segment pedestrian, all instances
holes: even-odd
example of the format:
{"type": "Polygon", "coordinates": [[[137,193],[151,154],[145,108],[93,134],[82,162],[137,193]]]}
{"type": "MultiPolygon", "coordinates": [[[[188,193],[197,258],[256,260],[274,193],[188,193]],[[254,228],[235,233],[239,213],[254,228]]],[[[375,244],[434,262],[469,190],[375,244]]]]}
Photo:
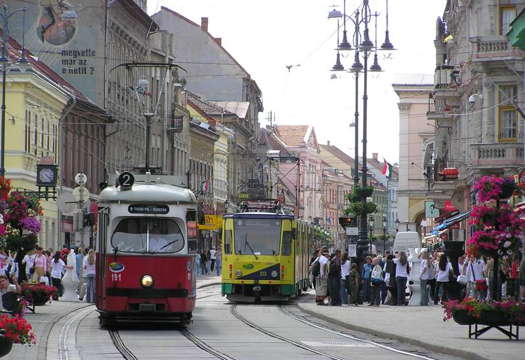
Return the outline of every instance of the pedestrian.
{"type": "Polygon", "coordinates": [[[9,250],[11,251],[8,251],[8,265],[6,270],[6,274],[9,279],[13,278],[13,275],[17,280],[19,277],[19,265],[17,259],[17,252],[13,250],[9,250]]]}
{"type": "Polygon", "coordinates": [[[53,300],[58,300],[58,298],[62,296],[63,292],[63,288],[61,280],[65,269],[65,264],[61,257],[60,252],[57,251],[54,255],[51,265],[51,281],[53,286],[57,288],[57,292],[53,296],[53,300]]]}
{"type": "Polygon", "coordinates": [[[207,259],[208,259],[204,250],[201,253],[200,260],[201,268],[201,272],[203,275],[207,275],[208,274],[207,267],[207,259]]]}
{"type": "MultiPolygon", "coordinates": [[[[319,275],[316,276],[316,301],[317,305],[325,305],[324,302],[328,294],[328,272],[329,268],[328,249],[326,248],[322,248],[320,257],[317,261],[319,269],[319,275]]],[[[314,273],[316,273],[314,265],[314,273]]]]}
{"type": "Polygon", "coordinates": [[[396,277],[396,266],[393,260],[395,255],[389,254],[386,261],[384,268],[384,274],[385,283],[388,289],[388,294],[386,300],[387,305],[397,305],[396,277]]]}
{"type": "Polygon", "coordinates": [[[380,260],[377,257],[372,260],[372,265],[373,267],[371,273],[371,291],[370,302],[369,306],[380,306],[380,292],[381,286],[384,282],[383,274],[383,270],[380,264],[380,260]]]}
{"type": "Polygon", "coordinates": [[[195,255],[195,270],[197,275],[202,275],[201,259],[201,255],[197,252],[195,255]]]}
{"type": "Polygon", "coordinates": [[[87,281],[87,287],[86,302],[91,303],[95,303],[95,276],[96,272],[95,261],[95,253],[93,249],[90,249],[88,253],[87,257],[84,258],[83,269],[83,274],[87,281]]]}
{"type": "Polygon", "coordinates": [[[209,248],[206,252],[206,260],[207,258],[206,267],[206,274],[210,273],[210,267],[211,257],[210,250],[209,248]]]}
{"type": "Polygon", "coordinates": [[[210,270],[213,274],[215,268],[216,260],[216,255],[217,251],[213,248],[209,250],[210,258],[210,270]]]}
{"type": "Polygon", "coordinates": [[[395,265],[395,274],[397,294],[397,306],[407,305],[406,300],[406,289],[407,281],[409,273],[409,266],[406,254],[404,251],[398,252],[397,258],[394,258],[393,261],[395,265]]]}
{"type": "Polygon", "coordinates": [[[356,262],[351,264],[351,269],[349,277],[349,288],[350,296],[349,303],[358,306],[359,300],[358,293],[359,295],[359,286],[360,284],[359,273],[356,262]]]}
{"type": "Polygon", "coordinates": [[[341,284],[341,251],[337,249],[330,262],[329,271],[329,282],[330,286],[329,290],[330,296],[330,304],[333,306],[340,306],[341,304],[340,288],[341,284]]]}
{"type": "Polygon", "coordinates": [[[316,287],[316,277],[319,275],[313,273],[313,265],[318,261],[320,254],[320,253],[319,249],[316,249],[312,255],[309,262],[309,274],[310,282],[314,290],[316,287]]]}
{"type": "Polygon", "coordinates": [[[351,268],[351,264],[347,253],[344,253],[341,259],[341,271],[340,288],[340,292],[341,304],[347,305],[349,301],[349,294],[348,290],[349,286],[349,277],[351,268]]]}
{"type": "Polygon", "coordinates": [[[20,288],[18,284],[14,278],[11,280],[15,283],[10,283],[9,278],[5,274],[1,273],[0,276],[0,311],[15,312],[17,311],[19,307],[18,296],[15,295],[20,293],[20,288]],[[6,295],[9,293],[13,294],[13,296],[6,295]]]}
{"type": "Polygon", "coordinates": [[[216,275],[219,276],[221,275],[222,261],[222,253],[220,249],[217,249],[216,256],[216,261],[215,265],[216,275]]]}
{"type": "Polygon", "coordinates": [[[361,275],[362,287],[362,300],[363,302],[367,301],[368,303],[370,300],[370,282],[372,267],[373,269],[372,262],[372,258],[368,255],[365,260],[365,264],[363,266],[361,275]]]}
{"type": "Polygon", "coordinates": [[[419,255],[421,259],[420,266],[420,287],[421,291],[420,306],[428,306],[429,298],[430,294],[429,293],[429,284],[428,282],[432,275],[432,271],[433,265],[428,252],[425,248],[419,255]]]}
{"type": "Polygon", "coordinates": [[[468,284],[471,296],[481,301],[486,300],[487,294],[486,269],[487,265],[483,259],[480,255],[477,256],[471,256],[468,262],[466,275],[467,275],[468,284]]]}
{"type": "Polygon", "coordinates": [[[34,260],[34,270],[32,276],[33,283],[34,282],[38,283],[42,280],[40,279],[45,276],[47,271],[47,257],[43,254],[43,250],[39,245],[36,249],[36,254],[34,260]]]}
{"type": "Polygon", "coordinates": [[[448,295],[450,278],[453,273],[452,267],[445,253],[441,253],[439,260],[436,278],[437,286],[438,297],[441,303],[448,301],[448,295]]]}
{"type": "Polygon", "coordinates": [[[36,250],[32,249],[25,254],[22,261],[23,269],[24,267],[25,278],[27,281],[31,281],[32,275],[34,271],[34,259],[36,255],[36,250]]]}

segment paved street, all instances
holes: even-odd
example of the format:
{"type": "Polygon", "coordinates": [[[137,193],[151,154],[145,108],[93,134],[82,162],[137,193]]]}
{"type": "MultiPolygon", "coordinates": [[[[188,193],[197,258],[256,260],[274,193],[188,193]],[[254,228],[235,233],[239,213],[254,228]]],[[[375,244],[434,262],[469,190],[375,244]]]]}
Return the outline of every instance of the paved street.
{"type": "Polygon", "coordinates": [[[320,307],[313,304],[312,294],[308,294],[289,304],[232,305],[220,296],[220,287],[216,286],[218,278],[208,277],[199,280],[198,303],[194,315],[194,322],[185,329],[145,326],[121,327],[114,331],[100,330],[98,323],[98,317],[93,305],[59,302],[37,308],[37,313],[27,315],[38,335],[38,344],[32,348],[16,345],[7,359],[174,359],[270,359],[275,356],[281,359],[441,359],[519,359],[524,345],[523,341],[506,341],[497,333],[488,333],[483,340],[469,340],[465,328],[451,322],[444,323],[441,319],[441,307],[395,307],[384,306],[379,308],[359,307],[320,307]]]}

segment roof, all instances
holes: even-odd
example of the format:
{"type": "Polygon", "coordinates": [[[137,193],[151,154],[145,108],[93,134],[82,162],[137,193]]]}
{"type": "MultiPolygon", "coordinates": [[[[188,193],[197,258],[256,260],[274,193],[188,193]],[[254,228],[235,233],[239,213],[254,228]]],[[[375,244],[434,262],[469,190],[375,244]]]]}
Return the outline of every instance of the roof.
{"type": "Polygon", "coordinates": [[[187,98],[189,102],[190,102],[196,106],[201,110],[208,115],[236,115],[227,110],[211,101],[208,101],[196,94],[189,91],[186,91],[187,98]]]}
{"type": "Polygon", "coordinates": [[[305,125],[279,125],[275,127],[275,134],[288,146],[298,146],[305,145],[305,138],[310,127],[311,126],[305,125]]]}
{"type": "MultiPolygon", "coordinates": [[[[237,65],[239,66],[242,71],[246,73],[247,77],[250,78],[250,75],[236,59],[220,44],[217,41],[209,32],[206,32],[208,35],[219,48],[223,50],[226,55],[237,65]]],[[[194,22],[177,12],[164,6],[162,6],[160,11],[164,10],[173,15],[180,18],[181,19],[198,28],[202,30],[201,26],[198,24],[194,22]]],[[[258,89],[259,89],[257,85],[254,80],[254,82],[258,89]]]]}
{"type": "Polygon", "coordinates": [[[286,155],[291,155],[287,149],[284,143],[277,138],[271,129],[264,128],[260,128],[258,134],[259,132],[259,143],[266,144],[268,149],[273,150],[281,150],[281,156],[286,155]]]}
{"type": "Polygon", "coordinates": [[[132,186],[131,190],[124,191],[114,186],[107,187],[99,194],[99,203],[112,203],[116,202],[133,203],[164,204],[178,204],[176,203],[192,204],[196,203],[196,197],[190,190],[183,188],[165,184],[137,184],[132,186]]]}
{"type": "Polygon", "coordinates": [[[349,164],[352,168],[354,165],[354,159],[348,155],[343,151],[336,146],[334,145],[320,145],[321,149],[331,153],[342,161],[349,164]]]}
{"type": "Polygon", "coordinates": [[[149,25],[149,33],[159,30],[158,24],[133,0],[120,0],[120,4],[132,15],[137,18],[143,21],[144,23],[149,25]]]}
{"type": "Polygon", "coordinates": [[[434,86],[434,74],[397,74],[394,79],[393,85],[413,85],[434,86]]]}
{"type": "Polygon", "coordinates": [[[237,115],[240,119],[245,119],[248,113],[249,108],[250,104],[249,102],[227,101],[211,101],[211,103],[221,108],[226,110],[228,112],[237,115]]]}

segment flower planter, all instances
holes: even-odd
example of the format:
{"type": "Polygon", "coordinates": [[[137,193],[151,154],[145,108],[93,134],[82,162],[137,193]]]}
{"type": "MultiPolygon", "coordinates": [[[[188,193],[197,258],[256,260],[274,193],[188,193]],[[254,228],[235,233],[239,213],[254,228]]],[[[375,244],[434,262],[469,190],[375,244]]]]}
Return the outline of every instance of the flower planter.
{"type": "Polygon", "coordinates": [[[12,341],[2,335],[0,335],[0,357],[3,357],[10,353],[11,350],[13,345],[12,341]]]}
{"type": "Polygon", "coordinates": [[[485,311],[481,310],[479,318],[477,323],[490,326],[497,326],[510,325],[511,322],[509,316],[501,312],[497,311],[485,311]]]}
{"type": "Polygon", "coordinates": [[[455,322],[461,325],[470,325],[475,324],[476,320],[473,316],[469,315],[467,310],[454,310],[452,313],[453,318],[455,322]]]}

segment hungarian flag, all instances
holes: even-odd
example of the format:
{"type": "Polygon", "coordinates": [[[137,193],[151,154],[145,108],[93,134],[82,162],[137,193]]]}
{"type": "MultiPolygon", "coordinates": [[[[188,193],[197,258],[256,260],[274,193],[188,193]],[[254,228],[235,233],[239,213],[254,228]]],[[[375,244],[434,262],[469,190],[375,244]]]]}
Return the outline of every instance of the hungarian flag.
{"type": "Polygon", "coordinates": [[[393,173],[393,166],[385,160],[384,161],[384,165],[382,170],[382,174],[386,176],[388,177],[386,178],[391,178],[393,173]]]}

